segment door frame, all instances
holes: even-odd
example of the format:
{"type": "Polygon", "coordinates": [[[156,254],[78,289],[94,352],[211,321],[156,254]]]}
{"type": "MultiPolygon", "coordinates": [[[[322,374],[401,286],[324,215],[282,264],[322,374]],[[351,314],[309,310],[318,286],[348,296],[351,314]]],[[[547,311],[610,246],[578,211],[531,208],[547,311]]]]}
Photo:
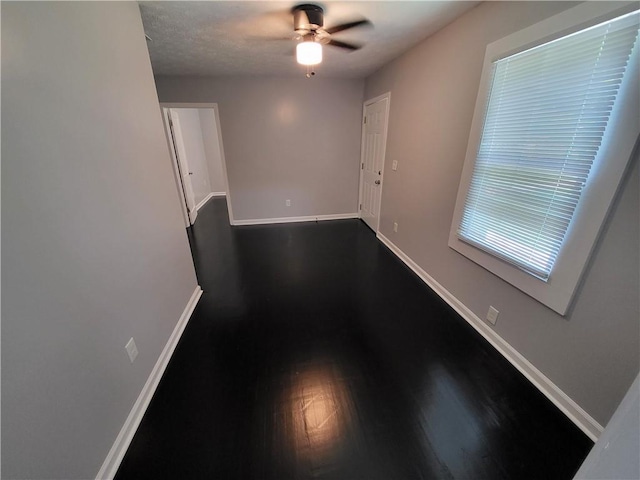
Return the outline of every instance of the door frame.
{"type": "Polygon", "coordinates": [[[195,223],[197,216],[197,207],[191,179],[192,172],[190,172],[191,168],[188,161],[182,130],[179,117],[177,113],[171,109],[167,108],[162,110],[165,114],[169,128],[167,133],[170,137],[170,141],[173,147],[171,151],[174,163],[175,172],[178,177],[185,204],[187,215],[185,219],[191,226],[195,223]]]}
{"type": "MultiPolygon", "coordinates": [[[[230,225],[234,225],[234,221],[231,196],[229,185],[226,161],[224,150],[220,119],[218,103],[195,103],[173,102],[160,102],[159,104],[162,112],[164,108],[180,108],[213,109],[215,117],[218,140],[220,151],[221,162],[223,178],[226,194],[227,206],[230,225]]],[[[182,207],[183,214],[188,218],[187,210],[185,204],[182,207]]],[[[163,120],[166,124],[166,120],[163,113],[163,120]]],[[[175,160],[173,160],[174,166],[174,172],[175,170],[175,160]]]]}
{"type": "Polygon", "coordinates": [[[187,204],[186,194],[184,188],[179,161],[176,155],[175,148],[176,150],[175,140],[173,137],[173,132],[169,122],[170,109],[168,108],[161,107],[162,118],[169,152],[171,160],[173,172],[182,213],[183,219],[187,228],[192,225],[192,220],[190,216],[187,204]]]}
{"type": "Polygon", "coordinates": [[[382,196],[384,184],[385,169],[386,151],[387,138],[388,132],[391,92],[389,91],[363,102],[362,115],[361,152],[359,168],[359,177],[358,212],[359,218],[362,218],[361,210],[363,189],[363,177],[365,134],[365,113],[367,107],[381,100],[387,99],[387,103],[385,111],[385,121],[382,146],[383,153],[381,171],[380,200],[378,206],[375,234],[379,233],[380,219],[380,214],[382,203],[382,196]]]}

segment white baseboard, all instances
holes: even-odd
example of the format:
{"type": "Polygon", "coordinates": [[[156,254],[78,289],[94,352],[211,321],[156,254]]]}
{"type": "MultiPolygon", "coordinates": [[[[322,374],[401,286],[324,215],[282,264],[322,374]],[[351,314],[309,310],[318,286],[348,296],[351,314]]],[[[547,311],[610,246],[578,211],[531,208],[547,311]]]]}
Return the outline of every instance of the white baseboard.
{"type": "Polygon", "coordinates": [[[236,220],[231,224],[235,226],[250,225],[275,224],[285,223],[304,222],[326,221],[329,220],[350,219],[359,218],[359,213],[348,213],[346,214],[318,215],[312,216],[285,217],[275,218],[256,219],[242,220],[236,220]]]}
{"type": "Polygon", "coordinates": [[[212,195],[214,197],[224,197],[226,196],[226,192],[212,192],[211,196],[212,195]]]}
{"type": "Polygon", "coordinates": [[[140,423],[181,336],[203,292],[200,286],[197,286],[192,295],[154,367],[107,456],[96,477],[97,480],[113,479],[140,423]]]}
{"type": "Polygon", "coordinates": [[[377,238],[395,254],[437,294],[444,300],[464,319],[475,329],[536,387],[548,398],[571,420],[588,436],[595,442],[604,429],[601,425],[512,346],[492,329],[459,300],[429,275],[396,245],[378,231],[377,238]]]}
{"type": "Polygon", "coordinates": [[[199,211],[209,200],[215,196],[215,192],[211,192],[201,201],[196,205],[196,211],[199,211]]]}

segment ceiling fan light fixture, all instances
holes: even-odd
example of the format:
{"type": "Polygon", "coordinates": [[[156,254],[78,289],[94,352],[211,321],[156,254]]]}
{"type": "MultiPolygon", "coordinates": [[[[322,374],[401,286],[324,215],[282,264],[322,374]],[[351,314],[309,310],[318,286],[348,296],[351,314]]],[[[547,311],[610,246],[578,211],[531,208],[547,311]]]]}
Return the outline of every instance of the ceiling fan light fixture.
{"type": "Polygon", "coordinates": [[[320,64],[322,61],[322,45],[319,43],[312,40],[310,41],[304,41],[297,44],[296,51],[296,57],[299,64],[310,66],[320,64]]]}

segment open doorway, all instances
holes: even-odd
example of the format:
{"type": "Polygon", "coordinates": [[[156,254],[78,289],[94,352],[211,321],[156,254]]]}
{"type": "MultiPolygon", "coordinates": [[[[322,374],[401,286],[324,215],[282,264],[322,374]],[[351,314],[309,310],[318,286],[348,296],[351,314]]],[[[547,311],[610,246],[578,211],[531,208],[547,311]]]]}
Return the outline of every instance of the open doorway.
{"type": "Polygon", "coordinates": [[[217,104],[168,104],[161,104],[164,123],[185,223],[187,227],[192,226],[197,217],[197,213],[212,197],[226,197],[229,220],[233,221],[231,202],[217,104]]]}

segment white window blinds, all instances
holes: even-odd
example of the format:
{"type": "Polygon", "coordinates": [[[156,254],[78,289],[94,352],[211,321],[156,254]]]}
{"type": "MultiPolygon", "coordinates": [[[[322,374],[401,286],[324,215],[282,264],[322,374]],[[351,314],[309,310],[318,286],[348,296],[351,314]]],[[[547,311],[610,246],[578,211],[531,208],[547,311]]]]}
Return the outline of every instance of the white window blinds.
{"type": "Polygon", "coordinates": [[[496,256],[543,280],[548,279],[603,139],[608,121],[638,35],[638,12],[630,14],[496,61],[480,145],[458,233],[460,239],[496,256]]]}

